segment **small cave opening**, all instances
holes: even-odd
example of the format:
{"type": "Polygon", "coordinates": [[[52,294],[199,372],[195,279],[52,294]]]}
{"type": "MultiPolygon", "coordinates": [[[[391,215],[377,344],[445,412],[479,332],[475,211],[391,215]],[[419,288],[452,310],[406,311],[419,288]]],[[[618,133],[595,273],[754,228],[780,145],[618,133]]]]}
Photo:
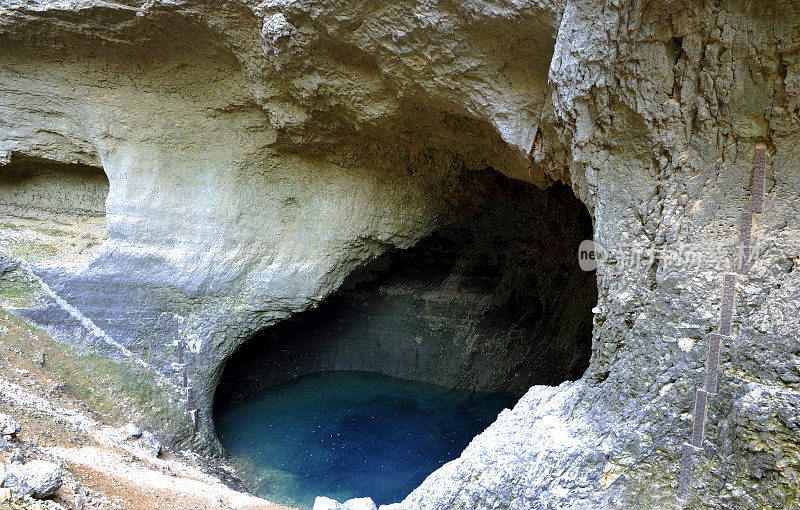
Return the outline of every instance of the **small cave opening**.
{"type": "Polygon", "coordinates": [[[554,385],[583,376],[591,355],[592,309],[598,300],[595,275],[578,267],[578,245],[593,234],[591,216],[569,187],[558,183],[544,190],[504,178],[501,192],[407,249],[392,249],[351,274],[339,289],[313,309],[298,314],[254,335],[227,359],[215,393],[214,414],[216,433],[254,492],[277,502],[310,509],[316,495],[340,499],[369,496],[380,504],[400,501],[438,467],[458,457],[473,437],[490,425],[502,409],[509,407],[534,384],[554,385]]]}
{"type": "Polygon", "coordinates": [[[17,267],[15,260],[37,261],[46,260],[69,265],[87,261],[91,255],[108,237],[106,226],[106,201],[109,191],[109,180],[102,168],[81,164],[71,164],[27,157],[12,153],[9,163],[0,168],[0,236],[2,246],[0,254],[0,301],[13,306],[27,306],[33,303],[31,295],[32,283],[17,267]]]}
{"type": "Polygon", "coordinates": [[[93,219],[104,219],[106,211],[105,204],[109,191],[109,181],[102,168],[76,163],[64,163],[20,156],[13,154],[9,163],[0,170],[0,216],[20,219],[45,221],[62,225],[78,223],[93,219]]]}

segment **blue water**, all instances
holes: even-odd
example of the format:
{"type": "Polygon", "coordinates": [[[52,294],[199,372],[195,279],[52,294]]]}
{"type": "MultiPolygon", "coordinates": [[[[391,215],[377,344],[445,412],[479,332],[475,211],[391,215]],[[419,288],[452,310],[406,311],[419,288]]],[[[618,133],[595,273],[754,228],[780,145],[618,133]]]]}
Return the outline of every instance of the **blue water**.
{"type": "Polygon", "coordinates": [[[273,501],[302,508],[311,508],[315,497],[323,495],[342,501],[354,497],[372,497],[378,505],[401,501],[432,472],[445,463],[458,457],[471,440],[495,420],[499,411],[514,404],[517,397],[457,390],[367,372],[335,371],[304,376],[273,387],[245,401],[217,409],[215,421],[219,439],[238,462],[246,466],[258,494],[273,501]]]}

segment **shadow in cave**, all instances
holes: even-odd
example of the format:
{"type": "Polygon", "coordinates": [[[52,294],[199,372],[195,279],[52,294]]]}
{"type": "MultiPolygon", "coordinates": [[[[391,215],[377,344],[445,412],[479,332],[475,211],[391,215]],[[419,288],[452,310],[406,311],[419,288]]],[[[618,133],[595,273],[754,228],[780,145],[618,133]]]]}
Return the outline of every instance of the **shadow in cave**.
{"type": "Polygon", "coordinates": [[[455,388],[521,394],[534,384],[554,385],[579,378],[588,366],[591,349],[592,314],[597,298],[595,274],[579,270],[576,253],[581,240],[593,238],[590,213],[566,185],[557,184],[545,190],[506,179],[502,191],[474,212],[404,250],[393,249],[350,275],[339,290],[314,309],[296,315],[255,335],[230,357],[222,374],[216,396],[217,405],[235,401],[276,384],[308,373],[336,370],[368,371],[455,388]]]}
{"type": "Polygon", "coordinates": [[[34,158],[24,157],[14,154],[10,163],[3,170],[3,176],[0,180],[0,215],[18,219],[39,220],[56,223],[77,223],[88,218],[105,218],[105,202],[109,192],[109,181],[103,169],[80,164],[69,164],[34,158]]]}
{"type": "Polygon", "coordinates": [[[277,502],[310,509],[317,494],[342,499],[370,495],[379,503],[399,502],[430,473],[455,457],[506,408],[533,384],[553,385],[580,377],[588,366],[591,350],[592,314],[597,298],[595,274],[580,271],[577,258],[579,242],[593,236],[590,214],[567,186],[556,185],[544,190],[498,176],[499,190],[472,212],[405,250],[392,249],[350,275],[339,290],[314,309],[303,312],[257,334],[229,357],[216,390],[214,416],[218,437],[234,460],[242,464],[254,492],[277,502]]]}

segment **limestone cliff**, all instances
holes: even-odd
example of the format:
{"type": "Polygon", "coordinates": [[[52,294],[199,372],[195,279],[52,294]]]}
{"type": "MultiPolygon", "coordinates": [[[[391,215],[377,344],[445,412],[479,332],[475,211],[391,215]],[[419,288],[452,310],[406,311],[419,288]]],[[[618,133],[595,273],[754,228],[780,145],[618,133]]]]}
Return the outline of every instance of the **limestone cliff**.
{"type": "Polygon", "coordinates": [[[618,258],[598,267],[591,362],[582,379],[555,387],[535,386],[459,458],[438,470],[400,506],[404,508],[514,508],[661,507],[675,504],[681,446],[691,435],[693,402],[705,368],[708,337],[719,325],[722,273],[736,268],[725,249],[738,241],[741,215],[749,209],[755,144],[767,145],[765,213],[756,216],[757,261],[739,281],[733,330],[722,351],[719,390],[709,406],[706,442],[688,496],[692,506],[790,506],[798,503],[799,282],[795,269],[800,255],[797,147],[800,135],[800,3],[791,0],[643,1],[572,0],[407,2],[267,1],[0,1],[0,14],[0,207],[12,218],[58,214],[79,222],[102,213],[95,197],[108,179],[105,213],[108,239],[84,253],[36,251],[20,232],[7,235],[4,250],[48,290],[20,312],[74,344],[89,344],[174,380],[173,313],[185,316],[179,335],[190,338],[186,360],[200,417],[200,449],[214,441],[209,409],[224,361],[252,334],[321,302],[355,269],[393,247],[406,248],[504,192],[479,172],[488,169],[544,188],[558,180],[570,186],[592,215],[595,239],[618,258]],[[688,245],[702,254],[695,265],[672,264],[662,255],[679,252],[688,245]],[[622,263],[631,243],[649,250],[649,258],[622,263]],[[63,172],[57,179],[14,181],[24,173],[63,172]],[[74,172],[93,176],[81,191],[74,172]]]}

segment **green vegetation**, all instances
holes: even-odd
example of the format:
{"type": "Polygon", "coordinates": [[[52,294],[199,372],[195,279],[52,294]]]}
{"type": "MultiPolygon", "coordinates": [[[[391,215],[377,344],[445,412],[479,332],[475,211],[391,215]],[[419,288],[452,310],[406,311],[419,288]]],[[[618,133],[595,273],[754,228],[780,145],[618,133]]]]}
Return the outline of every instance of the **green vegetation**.
{"type": "Polygon", "coordinates": [[[38,289],[38,285],[33,281],[23,275],[18,271],[0,277],[0,300],[9,305],[15,307],[25,307],[34,305],[36,301],[36,296],[38,289]]]}
{"type": "Polygon", "coordinates": [[[128,362],[112,360],[88,349],[82,350],[53,340],[47,333],[32,327],[20,319],[3,310],[0,314],[0,323],[7,329],[0,334],[0,340],[11,352],[18,353],[19,359],[12,360],[15,367],[35,371],[46,371],[58,377],[63,383],[65,392],[82,401],[97,414],[103,422],[117,426],[134,420],[146,428],[163,431],[178,424],[187,422],[179,402],[171,401],[168,389],[159,384],[157,375],[128,362]],[[44,366],[38,365],[32,361],[43,356],[44,366]]]}

